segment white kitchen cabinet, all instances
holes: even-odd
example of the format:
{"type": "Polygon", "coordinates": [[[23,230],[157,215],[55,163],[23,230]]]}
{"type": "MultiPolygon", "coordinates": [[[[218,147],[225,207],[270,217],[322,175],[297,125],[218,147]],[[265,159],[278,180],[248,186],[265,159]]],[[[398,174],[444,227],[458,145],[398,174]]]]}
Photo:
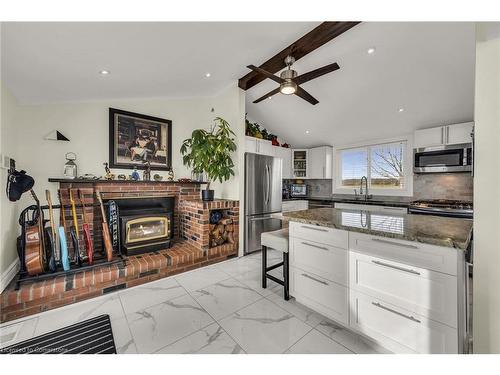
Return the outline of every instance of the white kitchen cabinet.
{"type": "Polygon", "coordinates": [[[414,148],[421,148],[438,146],[460,144],[472,142],[471,134],[474,123],[472,122],[442,126],[426,129],[416,130],[414,133],[414,148]]]}
{"type": "Polygon", "coordinates": [[[308,154],[309,150],[305,149],[292,149],[292,178],[298,178],[303,179],[308,178],[308,154]]]}
{"type": "Polygon", "coordinates": [[[429,318],[446,324],[457,329],[457,277],[432,271],[406,264],[351,251],[349,255],[350,271],[350,289],[369,295],[391,304],[429,318]]]}
{"type": "Polygon", "coordinates": [[[267,140],[260,139],[253,137],[245,136],[245,152],[254,153],[264,155],[274,156],[274,152],[272,142],[267,140]]]}
{"type": "Polygon", "coordinates": [[[473,130],[474,122],[463,123],[454,125],[446,126],[446,136],[447,144],[458,144],[471,143],[472,139],[471,134],[473,130]]]}
{"type": "Polygon", "coordinates": [[[349,308],[349,293],[348,288],[339,284],[330,281],[317,275],[295,267],[291,265],[290,272],[290,291],[297,301],[336,321],[348,326],[349,308]]]}
{"type": "Polygon", "coordinates": [[[350,327],[374,339],[388,349],[398,353],[415,353],[454,354],[458,353],[458,337],[456,329],[419,315],[411,311],[403,309],[367,295],[351,290],[350,295],[350,327]]]}
{"type": "Polygon", "coordinates": [[[308,203],[310,203],[306,200],[291,200],[287,201],[282,201],[282,212],[287,212],[296,211],[307,210],[308,208],[308,203]]]}
{"type": "Polygon", "coordinates": [[[332,179],[332,172],[333,148],[330,146],[323,146],[321,147],[312,148],[308,150],[307,161],[308,170],[307,177],[311,179],[332,179]]]}
{"type": "Polygon", "coordinates": [[[440,126],[440,127],[431,128],[427,129],[416,130],[414,134],[414,148],[420,148],[427,147],[440,146],[445,143],[445,135],[444,127],[440,126]]]}
{"type": "Polygon", "coordinates": [[[346,203],[336,202],[334,205],[335,208],[341,209],[345,209],[360,210],[372,212],[389,213],[395,213],[406,214],[408,210],[406,207],[383,206],[379,205],[370,205],[359,203],[361,204],[353,203],[346,203]]]}
{"type": "Polygon", "coordinates": [[[296,267],[323,277],[323,278],[348,287],[348,267],[347,267],[349,256],[347,249],[340,248],[325,244],[319,243],[314,241],[291,237],[290,240],[290,262],[296,267]]]}
{"type": "Polygon", "coordinates": [[[273,146],[274,156],[282,159],[282,178],[285,179],[291,179],[292,177],[292,151],[290,148],[286,148],[277,146],[273,146]]]}
{"type": "Polygon", "coordinates": [[[437,246],[416,242],[376,236],[357,232],[349,232],[349,249],[353,251],[359,252],[394,261],[452,275],[457,275],[457,249],[437,246]]]}
{"type": "Polygon", "coordinates": [[[290,222],[289,229],[290,237],[306,240],[313,240],[317,242],[336,247],[347,249],[349,241],[348,240],[348,233],[347,231],[309,224],[305,224],[296,222],[290,222]]]}

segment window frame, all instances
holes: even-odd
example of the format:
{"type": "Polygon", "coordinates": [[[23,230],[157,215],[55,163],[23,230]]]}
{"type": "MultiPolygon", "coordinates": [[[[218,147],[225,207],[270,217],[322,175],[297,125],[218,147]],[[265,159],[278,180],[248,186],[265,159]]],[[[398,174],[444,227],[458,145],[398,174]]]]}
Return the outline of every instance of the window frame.
{"type": "Polygon", "coordinates": [[[411,136],[401,137],[349,145],[334,148],[335,168],[335,173],[334,180],[332,185],[334,194],[344,194],[355,195],[354,189],[359,193],[359,187],[355,188],[347,188],[341,185],[342,177],[342,159],[341,155],[342,151],[361,149],[367,149],[368,158],[367,165],[367,173],[369,193],[373,195],[388,196],[413,196],[413,170],[412,166],[413,154],[413,140],[411,136]],[[374,147],[399,142],[406,142],[406,149],[404,153],[403,167],[404,173],[403,189],[371,189],[371,149],[374,147]]]}

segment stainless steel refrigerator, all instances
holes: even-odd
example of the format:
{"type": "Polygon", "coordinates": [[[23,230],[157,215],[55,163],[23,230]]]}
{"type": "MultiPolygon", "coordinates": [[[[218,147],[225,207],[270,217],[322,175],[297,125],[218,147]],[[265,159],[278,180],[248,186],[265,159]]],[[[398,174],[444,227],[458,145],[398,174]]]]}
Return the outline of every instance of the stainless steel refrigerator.
{"type": "Polygon", "coordinates": [[[261,249],[260,236],[262,232],[277,230],[281,228],[281,220],[272,218],[271,214],[281,212],[282,198],[282,159],[269,156],[261,155],[250,153],[245,153],[245,209],[245,236],[244,253],[247,254],[261,249]]]}

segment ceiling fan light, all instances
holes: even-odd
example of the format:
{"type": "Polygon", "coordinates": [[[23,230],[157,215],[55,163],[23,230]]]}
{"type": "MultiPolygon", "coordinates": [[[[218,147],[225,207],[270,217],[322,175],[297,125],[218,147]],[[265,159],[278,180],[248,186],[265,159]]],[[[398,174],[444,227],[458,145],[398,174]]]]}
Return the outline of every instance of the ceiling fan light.
{"type": "Polygon", "coordinates": [[[291,81],[287,81],[280,84],[280,91],[282,94],[289,95],[294,94],[297,90],[297,85],[295,82],[291,81]]]}

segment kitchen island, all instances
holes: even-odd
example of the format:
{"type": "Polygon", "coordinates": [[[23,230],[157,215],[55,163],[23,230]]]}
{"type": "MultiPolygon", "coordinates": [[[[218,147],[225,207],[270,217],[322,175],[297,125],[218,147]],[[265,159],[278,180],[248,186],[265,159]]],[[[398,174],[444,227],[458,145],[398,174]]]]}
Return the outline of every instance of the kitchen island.
{"type": "Polygon", "coordinates": [[[289,230],[290,242],[290,293],[298,301],[347,327],[372,339],[392,351],[402,353],[462,353],[466,351],[466,309],[467,303],[466,288],[465,255],[471,241],[472,221],[468,220],[419,215],[412,215],[326,208],[283,213],[283,219],[290,222],[289,230]]]}

